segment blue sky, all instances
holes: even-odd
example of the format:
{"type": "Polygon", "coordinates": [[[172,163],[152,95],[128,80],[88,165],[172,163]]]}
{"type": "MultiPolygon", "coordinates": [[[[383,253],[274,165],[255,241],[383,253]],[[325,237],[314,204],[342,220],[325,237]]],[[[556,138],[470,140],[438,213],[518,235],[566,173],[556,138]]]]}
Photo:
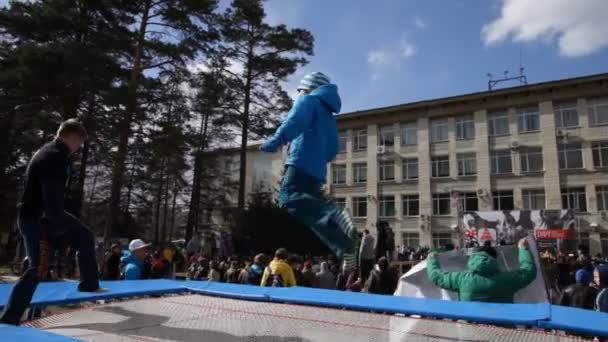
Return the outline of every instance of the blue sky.
{"type": "MultiPolygon", "coordinates": [[[[281,23],[310,30],[315,38],[315,54],[308,65],[292,76],[286,86],[292,95],[300,78],[307,72],[321,71],[329,75],[339,87],[343,100],[343,113],[352,111],[487,90],[487,72],[500,77],[505,69],[517,74],[521,49],[526,74],[530,83],[608,72],[608,21],[605,17],[608,12],[608,0],[361,0],[269,0],[266,4],[268,19],[273,24],[281,23]]],[[[8,0],[0,0],[0,5],[6,4],[8,0]]]]}
{"type": "Polygon", "coordinates": [[[293,27],[300,27],[310,30],[315,38],[315,54],[308,65],[291,78],[288,85],[291,91],[305,72],[320,71],[327,73],[338,84],[343,100],[343,112],[358,110],[486,90],[489,72],[501,78],[503,70],[510,69],[512,74],[518,73],[520,49],[526,74],[530,83],[608,72],[608,21],[604,18],[608,10],[608,0],[545,0],[541,1],[519,0],[374,0],[270,0],[267,4],[268,19],[273,23],[281,22],[293,27]]]}

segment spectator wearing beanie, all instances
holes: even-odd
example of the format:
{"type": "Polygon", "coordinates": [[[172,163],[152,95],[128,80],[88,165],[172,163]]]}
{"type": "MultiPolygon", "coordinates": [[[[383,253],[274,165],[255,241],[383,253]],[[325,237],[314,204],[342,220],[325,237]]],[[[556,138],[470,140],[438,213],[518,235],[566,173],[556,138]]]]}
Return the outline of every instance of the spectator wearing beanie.
{"type": "Polygon", "coordinates": [[[558,303],[559,305],[579,308],[583,309],[594,310],[596,299],[598,294],[598,290],[590,286],[592,279],[591,273],[584,269],[579,269],[576,273],[576,283],[567,287],[562,293],[558,303]]]}

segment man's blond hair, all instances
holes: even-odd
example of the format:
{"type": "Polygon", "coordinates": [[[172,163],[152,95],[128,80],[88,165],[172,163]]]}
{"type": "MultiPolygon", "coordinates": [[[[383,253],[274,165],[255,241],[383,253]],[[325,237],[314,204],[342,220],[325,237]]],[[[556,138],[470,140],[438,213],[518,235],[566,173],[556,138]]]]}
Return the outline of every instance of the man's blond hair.
{"type": "Polygon", "coordinates": [[[57,131],[56,135],[59,137],[64,138],[71,135],[77,135],[84,140],[88,140],[88,135],[86,130],[83,124],[77,119],[71,118],[61,123],[61,124],[57,131]]]}

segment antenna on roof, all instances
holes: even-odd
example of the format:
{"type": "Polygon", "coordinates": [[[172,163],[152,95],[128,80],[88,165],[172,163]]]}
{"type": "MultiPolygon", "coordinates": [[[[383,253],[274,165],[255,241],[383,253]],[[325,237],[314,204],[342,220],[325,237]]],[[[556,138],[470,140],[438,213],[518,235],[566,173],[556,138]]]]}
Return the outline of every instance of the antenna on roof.
{"type": "Polygon", "coordinates": [[[497,84],[504,82],[513,81],[518,81],[522,85],[527,85],[527,78],[524,73],[524,68],[522,64],[522,49],[520,45],[519,62],[519,73],[517,76],[509,77],[509,70],[502,71],[504,76],[502,79],[493,79],[493,75],[490,73],[485,74],[488,78],[488,91],[493,91],[497,84]]]}

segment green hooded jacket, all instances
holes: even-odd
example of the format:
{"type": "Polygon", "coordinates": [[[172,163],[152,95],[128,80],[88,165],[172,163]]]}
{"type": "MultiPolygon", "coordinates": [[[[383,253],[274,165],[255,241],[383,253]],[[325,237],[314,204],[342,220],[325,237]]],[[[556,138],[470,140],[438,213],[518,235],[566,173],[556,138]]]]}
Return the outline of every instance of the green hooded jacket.
{"type": "Polygon", "coordinates": [[[515,271],[501,272],[496,259],[485,252],[474,253],[469,259],[466,271],[458,272],[446,272],[442,271],[438,260],[434,257],[429,257],[427,263],[427,273],[430,280],[437,286],[450,291],[458,292],[460,301],[471,301],[505,303],[513,303],[514,294],[532,282],[536,276],[536,267],[532,256],[529,250],[520,248],[518,257],[520,269],[515,271]]]}

